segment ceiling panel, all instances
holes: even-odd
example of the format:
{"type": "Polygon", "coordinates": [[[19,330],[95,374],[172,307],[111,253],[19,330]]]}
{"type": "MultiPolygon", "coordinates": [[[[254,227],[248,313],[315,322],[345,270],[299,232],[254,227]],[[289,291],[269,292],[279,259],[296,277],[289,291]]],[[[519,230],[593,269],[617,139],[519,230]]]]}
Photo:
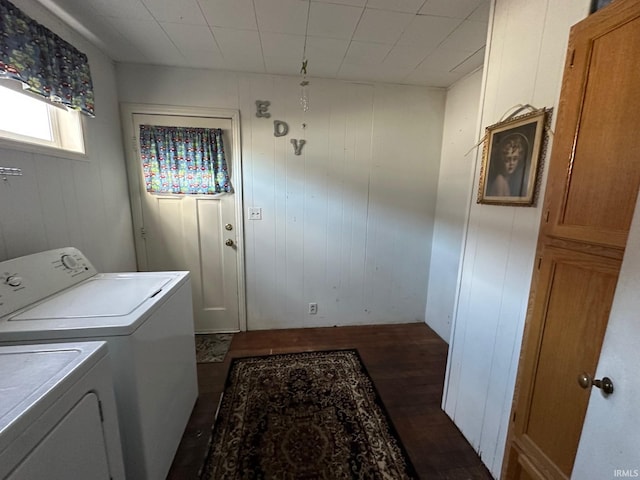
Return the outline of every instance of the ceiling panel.
{"type": "Polygon", "coordinates": [[[183,54],[191,50],[221,53],[212,34],[208,26],[187,25],[174,23],[162,23],[161,25],[174,44],[183,54]]]}
{"type": "Polygon", "coordinates": [[[453,72],[453,70],[465,61],[472,54],[461,50],[454,50],[438,49],[428,56],[426,58],[417,68],[418,71],[425,69],[446,72],[453,72]]]}
{"type": "Polygon", "coordinates": [[[307,15],[309,4],[300,0],[278,0],[277,2],[258,0],[254,2],[259,30],[263,32],[279,33],[298,34],[304,35],[306,27],[307,15]]]}
{"type": "Polygon", "coordinates": [[[460,24],[461,20],[457,19],[428,16],[416,16],[400,38],[398,42],[401,45],[409,45],[422,47],[429,52],[433,50],[449,36],[460,24]]]}
{"type": "Polygon", "coordinates": [[[109,22],[126,38],[131,40],[146,58],[149,62],[154,63],[169,64],[169,59],[181,56],[177,49],[156,21],[145,21],[133,19],[117,19],[117,24],[113,18],[103,17],[109,22]]]}
{"type": "Polygon", "coordinates": [[[184,59],[183,66],[186,66],[194,68],[224,69],[226,64],[222,54],[218,51],[189,50],[181,52],[184,59]]]}
{"type": "Polygon", "coordinates": [[[294,59],[295,62],[301,62],[303,54],[304,40],[304,36],[276,33],[267,33],[261,32],[260,36],[262,44],[262,48],[264,56],[277,57],[284,57],[294,59]]]}
{"type": "Polygon", "coordinates": [[[299,75],[305,42],[309,76],[367,81],[373,81],[447,87],[483,62],[491,0],[37,0],[61,14],[68,24],[90,40],[117,62],[150,63],[248,72],[299,75]]]}
{"type": "Polygon", "coordinates": [[[412,70],[424,60],[428,53],[426,50],[421,47],[396,44],[391,50],[384,60],[383,65],[387,68],[401,68],[405,69],[408,68],[412,70]]]}
{"type": "Polygon", "coordinates": [[[366,9],[359,22],[353,38],[354,40],[381,43],[386,43],[395,44],[414,17],[415,16],[407,13],[394,12],[371,9],[366,9]]]}
{"type": "Polygon", "coordinates": [[[365,9],[358,7],[312,2],[310,12],[308,34],[314,36],[344,39],[351,39],[359,20],[365,9]]]}
{"type": "Polygon", "coordinates": [[[458,74],[433,70],[434,69],[424,68],[426,69],[415,70],[408,75],[405,79],[406,83],[413,84],[426,85],[434,87],[448,87],[461,77],[458,74]]]}
{"type": "Polygon", "coordinates": [[[344,64],[359,65],[381,65],[383,61],[391,49],[391,45],[387,44],[377,44],[364,42],[352,41],[350,45],[344,60],[344,64]]]}
{"type": "Polygon", "coordinates": [[[206,25],[206,21],[196,0],[141,0],[148,9],[156,20],[160,22],[166,22],[181,23],[193,25],[206,25]]]}
{"type": "Polygon", "coordinates": [[[474,11],[467,19],[468,20],[486,22],[488,21],[490,12],[490,2],[484,0],[474,11]]]}
{"type": "Polygon", "coordinates": [[[445,49],[460,50],[468,52],[474,52],[483,47],[486,43],[487,23],[470,21],[463,21],[446,39],[439,47],[445,49]]]}
{"type": "Polygon", "coordinates": [[[257,25],[252,0],[199,0],[200,7],[209,26],[216,26],[230,28],[257,30],[257,25]]]}
{"type": "MultiPolygon", "coordinates": [[[[90,2],[86,2],[86,5],[91,5],[99,15],[108,16],[118,18],[122,18],[142,20],[151,20],[152,18],[150,11],[144,6],[140,0],[94,0],[90,2]]],[[[79,3],[72,0],[67,0],[67,3],[79,3]]],[[[78,6],[73,8],[80,8],[80,4],[78,6]]]]}
{"type": "Polygon", "coordinates": [[[366,4],[367,8],[378,9],[392,11],[409,13],[413,14],[417,13],[424,4],[426,0],[369,0],[366,4]]]}
{"type": "Polygon", "coordinates": [[[471,55],[461,63],[453,69],[453,72],[458,73],[465,75],[475,70],[482,65],[484,61],[485,51],[485,46],[479,50],[471,55]]]}
{"type": "Polygon", "coordinates": [[[226,60],[232,57],[240,57],[253,58],[256,63],[260,64],[262,60],[262,52],[260,40],[258,32],[254,31],[221,28],[219,27],[213,27],[213,32],[223,56],[226,60]]]}
{"type": "Polygon", "coordinates": [[[421,14],[439,16],[462,19],[466,19],[484,0],[427,0],[426,2],[419,12],[421,14]]]}
{"type": "Polygon", "coordinates": [[[345,5],[361,7],[363,7],[367,4],[367,0],[312,0],[316,3],[327,3],[345,5]]]}

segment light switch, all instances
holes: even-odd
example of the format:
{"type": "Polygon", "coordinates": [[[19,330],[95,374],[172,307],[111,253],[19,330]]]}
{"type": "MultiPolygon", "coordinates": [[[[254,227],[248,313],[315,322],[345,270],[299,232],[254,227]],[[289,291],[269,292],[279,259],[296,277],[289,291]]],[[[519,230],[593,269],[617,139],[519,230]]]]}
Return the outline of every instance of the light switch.
{"type": "Polygon", "coordinates": [[[248,211],[249,220],[261,220],[262,218],[262,209],[258,207],[250,207],[249,206],[248,211]]]}

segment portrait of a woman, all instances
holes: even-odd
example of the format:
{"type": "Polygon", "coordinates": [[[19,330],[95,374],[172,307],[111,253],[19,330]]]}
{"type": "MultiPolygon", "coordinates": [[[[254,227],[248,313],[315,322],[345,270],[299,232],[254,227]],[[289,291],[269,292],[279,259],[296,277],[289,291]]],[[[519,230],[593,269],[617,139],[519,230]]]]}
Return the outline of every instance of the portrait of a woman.
{"type": "Polygon", "coordinates": [[[487,127],[484,142],[477,201],[484,204],[530,206],[535,204],[539,170],[546,145],[545,124],[549,110],[539,109],[527,114],[512,118],[487,127]]]}
{"type": "Polygon", "coordinates": [[[526,195],[527,184],[525,176],[526,170],[526,163],[528,159],[529,151],[529,143],[526,137],[520,133],[513,133],[504,137],[498,144],[494,145],[494,152],[495,156],[492,160],[489,174],[490,182],[487,191],[487,196],[512,197],[521,197],[526,195]]]}

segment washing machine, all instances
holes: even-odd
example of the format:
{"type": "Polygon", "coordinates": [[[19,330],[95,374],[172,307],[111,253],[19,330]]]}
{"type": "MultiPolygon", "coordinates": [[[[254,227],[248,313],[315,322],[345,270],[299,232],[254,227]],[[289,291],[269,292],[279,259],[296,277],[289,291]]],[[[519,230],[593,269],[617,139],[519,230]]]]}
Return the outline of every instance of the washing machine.
{"type": "Polygon", "coordinates": [[[56,344],[0,347],[0,478],[10,480],[66,480],[71,478],[89,480],[121,480],[125,478],[114,394],[106,342],[84,342],[56,344]]]}
{"type": "Polygon", "coordinates": [[[0,263],[0,345],[7,345],[52,342],[106,341],[111,361],[126,475],[131,480],[158,480],[166,477],[197,397],[197,384],[192,303],[189,272],[158,272],[98,273],[88,259],[76,248],[66,247],[17,258],[0,263]]]}

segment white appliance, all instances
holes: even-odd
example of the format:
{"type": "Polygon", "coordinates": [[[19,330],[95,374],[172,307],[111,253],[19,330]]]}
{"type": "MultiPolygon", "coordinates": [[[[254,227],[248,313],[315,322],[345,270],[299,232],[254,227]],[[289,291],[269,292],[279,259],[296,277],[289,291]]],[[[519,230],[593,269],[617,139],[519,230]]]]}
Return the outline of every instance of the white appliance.
{"type": "Polygon", "coordinates": [[[121,480],[125,478],[115,401],[107,348],[105,342],[85,342],[56,344],[0,347],[0,478],[10,480],[66,480],[71,478],[89,480],[121,480]]]}
{"type": "Polygon", "coordinates": [[[111,360],[126,474],[130,480],[158,480],[166,477],[198,394],[197,385],[192,306],[189,272],[98,273],[85,256],[75,248],[67,247],[22,257],[0,263],[0,345],[69,341],[106,340],[111,360]]]}

